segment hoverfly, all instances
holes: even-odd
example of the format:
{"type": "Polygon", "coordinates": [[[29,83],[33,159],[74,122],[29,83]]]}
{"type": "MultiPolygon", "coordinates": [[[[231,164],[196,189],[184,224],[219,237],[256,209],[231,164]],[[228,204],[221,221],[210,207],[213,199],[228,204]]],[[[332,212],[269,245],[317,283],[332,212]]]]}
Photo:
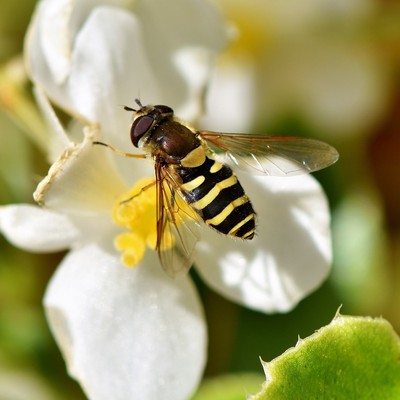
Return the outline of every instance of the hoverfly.
{"type": "Polygon", "coordinates": [[[199,228],[201,221],[222,234],[250,241],[256,233],[255,212],[252,204],[229,164],[254,173],[270,176],[292,176],[316,171],[337,162],[338,154],[334,148],[323,142],[308,138],[289,136],[265,136],[246,134],[231,134],[206,131],[197,131],[174,118],[174,110],[167,105],[144,105],[137,99],[138,110],[125,106],[125,110],[135,112],[130,132],[131,140],[135,147],[143,150],[144,154],[125,153],[101,142],[94,143],[104,145],[125,156],[139,158],[150,158],[154,161],[157,209],[156,222],[157,241],[156,247],[162,267],[171,277],[190,268],[193,262],[195,246],[199,239],[199,228]],[[212,148],[223,150],[224,161],[219,161],[219,155],[212,148]],[[186,207],[178,206],[182,200],[186,207]]]}

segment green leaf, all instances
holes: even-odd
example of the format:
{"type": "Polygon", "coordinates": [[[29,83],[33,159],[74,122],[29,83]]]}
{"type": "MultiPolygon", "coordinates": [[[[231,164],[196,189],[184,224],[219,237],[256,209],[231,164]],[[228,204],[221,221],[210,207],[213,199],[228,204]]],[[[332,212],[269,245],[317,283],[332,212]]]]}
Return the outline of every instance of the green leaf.
{"type": "Polygon", "coordinates": [[[248,400],[263,400],[332,399],[338,400],[345,399],[375,399],[379,400],[392,399],[400,399],[400,340],[389,323],[381,318],[353,317],[337,315],[331,323],[304,340],[299,340],[295,347],[288,350],[283,354],[270,362],[263,362],[264,371],[267,378],[262,390],[258,394],[251,396],[248,400]]]}

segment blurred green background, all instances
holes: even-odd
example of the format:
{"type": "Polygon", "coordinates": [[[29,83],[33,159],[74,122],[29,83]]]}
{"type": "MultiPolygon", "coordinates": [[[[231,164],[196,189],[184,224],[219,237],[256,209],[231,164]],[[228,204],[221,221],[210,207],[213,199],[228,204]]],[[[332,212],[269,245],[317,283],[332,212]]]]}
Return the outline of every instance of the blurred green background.
{"type": "MultiPolygon", "coordinates": [[[[261,17],[258,22],[250,11],[256,1],[216,1],[242,34],[229,50],[231,55],[256,54],[257,75],[262,87],[274,94],[268,100],[270,109],[279,109],[273,114],[260,112],[267,104],[260,95],[254,128],[257,132],[286,133],[315,137],[330,143],[338,149],[341,158],[335,166],[315,174],[325,189],[331,205],[335,260],[329,280],[288,314],[266,315],[240,307],[220,297],[209,289],[194,275],[204,302],[209,329],[210,342],[206,378],[214,378],[233,373],[262,373],[259,357],[270,360],[295,344],[298,336],[305,337],[330,321],[341,304],[343,314],[383,316],[400,332],[400,2],[391,0],[353,1],[336,1],[336,8],[313,16],[313,29],[296,29],[296,49],[290,47],[290,30],[301,18],[302,3],[312,10],[314,1],[299,0],[269,26],[261,17]],[[324,70],[320,68],[321,57],[331,58],[333,70],[340,70],[336,83],[324,78],[324,70]],[[341,87],[341,77],[361,78],[356,99],[352,85],[341,87]],[[285,95],[290,97],[295,86],[297,102],[292,108],[278,107],[285,95]],[[289,74],[295,74],[296,85],[285,87],[289,74]],[[333,88],[341,91],[343,104],[338,103],[338,93],[329,97],[333,88]],[[339,110],[334,119],[327,109],[339,110]],[[309,73],[296,69],[292,65],[303,66],[309,73]],[[355,61],[347,63],[351,54],[355,61]],[[338,48],[345,49],[339,57],[338,48]]],[[[27,253],[15,248],[0,235],[0,400],[39,399],[79,399],[84,397],[78,385],[67,376],[64,363],[47,327],[41,303],[47,282],[64,254],[42,255],[27,253]]],[[[43,156],[44,126],[36,112],[28,81],[23,71],[21,58],[24,35],[35,5],[34,0],[0,1],[0,204],[33,202],[32,194],[37,184],[48,168],[43,156]]],[[[273,1],[264,0],[268,7],[273,8],[273,1]]]]}

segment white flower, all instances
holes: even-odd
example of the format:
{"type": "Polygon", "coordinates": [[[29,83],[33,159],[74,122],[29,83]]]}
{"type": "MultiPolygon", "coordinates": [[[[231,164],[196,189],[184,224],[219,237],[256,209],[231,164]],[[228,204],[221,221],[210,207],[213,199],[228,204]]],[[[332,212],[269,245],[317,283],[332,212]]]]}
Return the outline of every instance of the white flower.
{"type": "Polygon", "coordinates": [[[32,79],[56,104],[82,120],[101,125],[104,140],[120,148],[130,146],[126,137],[120,132],[125,132],[130,116],[119,106],[132,104],[135,97],[140,97],[145,104],[154,101],[172,106],[183,119],[192,120],[197,117],[202,106],[201,101],[203,91],[208,78],[211,61],[226,44],[226,29],[224,21],[215,9],[202,0],[172,0],[166,1],[150,0],[140,1],[118,0],[44,0],[39,3],[28,32],[25,48],[25,57],[32,79]]]}
{"type": "MultiPolygon", "coordinates": [[[[140,93],[141,97],[174,106],[178,116],[191,117],[198,113],[199,101],[210,62],[225,41],[223,23],[207,4],[199,1],[179,0],[160,2],[149,0],[135,3],[135,9],[121,8],[126,1],[89,1],[45,0],[40,3],[30,30],[26,51],[39,102],[52,130],[56,148],[64,148],[35,193],[35,199],[44,206],[12,205],[0,208],[0,230],[15,245],[31,251],[70,250],[50,282],[44,300],[48,321],[66,360],[69,373],[79,381],[88,397],[97,400],[155,399],[176,400],[188,398],[199,382],[205,364],[207,337],[201,302],[188,274],[172,279],[164,273],[154,251],[148,249],[134,269],[124,268],[113,242],[124,230],[115,223],[112,216],[113,206],[132,184],[153,174],[151,162],[145,160],[125,159],[93,143],[95,137],[129,152],[129,116],[118,112],[118,104],[128,104],[140,93]],[[70,141],[83,131],[76,122],[66,134],[45,95],[85,123],[83,140],[70,141]]],[[[243,305],[265,312],[288,311],[322,282],[329,272],[331,257],[329,212],[325,196],[316,180],[310,176],[290,178],[266,178],[238,174],[258,213],[258,236],[250,243],[230,240],[204,227],[203,240],[199,243],[195,265],[203,279],[218,292],[243,305]]]]}
{"type": "MultiPolygon", "coordinates": [[[[49,284],[44,302],[49,323],[66,359],[69,371],[81,384],[90,399],[156,398],[161,390],[165,399],[185,399],[198,383],[204,366],[206,350],[206,329],[199,298],[188,275],[172,279],[163,272],[155,251],[148,251],[135,270],[124,268],[112,243],[121,230],[112,220],[111,211],[116,198],[127,190],[120,172],[108,157],[111,152],[92,144],[93,138],[90,131],[81,145],[68,148],[50,170],[48,176],[39,186],[35,197],[48,208],[23,205],[0,208],[0,228],[8,239],[19,247],[35,251],[71,249],[49,284]]],[[[266,312],[287,311],[323,281],[329,270],[331,257],[328,208],[324,195],[316,180],[309,176],[290,178],[241,177],[258,213],[258,236],[250,243],[230,240],[206,228],[199,246],[195,264],[200,274],[209,285],[225,296],[246,306],[266,312]]],[[[148,161],[130,160],[125,165],[135,179],[149,174],[148,161]]]]}

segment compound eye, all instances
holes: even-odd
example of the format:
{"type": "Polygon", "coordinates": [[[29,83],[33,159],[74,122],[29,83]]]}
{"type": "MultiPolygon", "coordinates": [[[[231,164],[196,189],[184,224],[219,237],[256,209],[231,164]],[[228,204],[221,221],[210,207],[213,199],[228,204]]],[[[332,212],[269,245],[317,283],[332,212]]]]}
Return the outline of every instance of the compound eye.
{"type": "Polygon", "coordinates": [[[161,114],[173,114],[173,109],[168,106],[164,105],[155,105],[154,108],[161,114]]]}
{"type": "Polygon", "coordinates": [[[152,127],[154,120],[154,118],[147,115],[145,115],[137,118],[133,123],[131,129],[131,140],[134,146],[137,147],[140,140],[150,129],[152,127]]]}

